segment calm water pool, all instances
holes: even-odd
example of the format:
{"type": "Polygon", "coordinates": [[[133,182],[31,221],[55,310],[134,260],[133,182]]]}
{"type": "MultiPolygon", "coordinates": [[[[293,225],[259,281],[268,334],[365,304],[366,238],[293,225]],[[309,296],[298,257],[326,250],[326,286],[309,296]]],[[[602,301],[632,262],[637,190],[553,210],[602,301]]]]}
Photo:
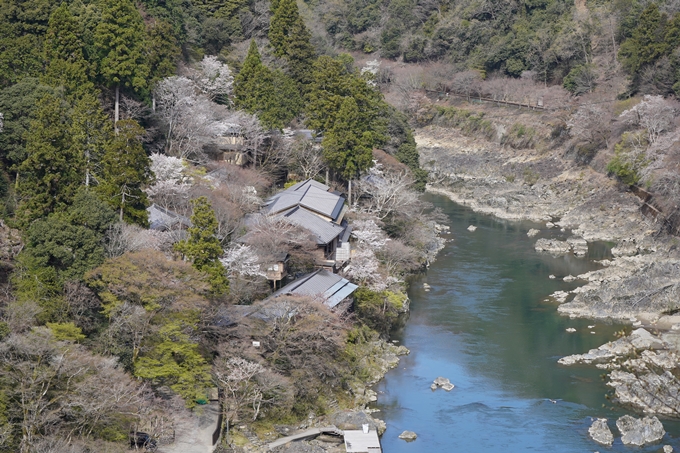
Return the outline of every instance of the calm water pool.
{"type": "MultiPolygon", "coordinates": [[[[388,429],[381,440],[385,453],[416,452],[605,452],[657,452],[665,443],[680,449],[680,428],[676,422],[663,421],[668,433],[662,444],[642,449],[625,448],[618,439],[612,448],[602,447],[591,440],[586,433],[593,417],[607,417],[616,436],[615,419],[626,412],[612,406],[604,397],[608,390],[601,377],[601,371],[593,367],[561,367],[556,362],[562,356],[583,352],[616,338],[613,333],[625,327],[588,320],[573,320],[556,314],[556,304],[545,299],[554,291],[574,289],[575,284],[562,281],[565,275],[577,275],[598,267],[591,260],[570,256],[557,258],[535,252],[532,246],[538,237],[565,237],[569,234],[543,228],[541,235],[530,239],[525,233],[536,224],[501,221],[479,214],[439,196],[426,195],[427,200],[442,208],[449,217],[453,241],[449,243],[428,271],[414,280],[409,294],[412,300],[410,319],[393,337],[412,351],[375,387],[378,393],[377,416],[387,421],[388,429]],[[430,390],[429,386],[437,376],[447,377],[457,387],[450,392],[430,390]],[[397,438],[404,429],[416,432],[419,438],[411,444],[397,438]],[[474,233],[466,231],[469,224],[479,227],[474,233]],[[575,333],[566,333],[568,326],[577,329],[575,333]],[[430,291],[425,291],[423,283],[430,284],[430,291]]],[[[590,248],[598,260],[608,255],[606,244],[590,248]]]]}

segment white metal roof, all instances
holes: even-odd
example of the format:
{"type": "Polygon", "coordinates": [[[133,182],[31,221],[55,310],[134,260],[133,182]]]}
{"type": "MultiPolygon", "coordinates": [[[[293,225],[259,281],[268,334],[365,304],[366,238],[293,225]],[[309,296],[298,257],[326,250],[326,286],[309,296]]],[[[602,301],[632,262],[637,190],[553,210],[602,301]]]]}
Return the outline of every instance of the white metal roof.
{"type": "Polygon", "coordinates": [[[377,432],[374,430],[369,430],[367,434],[360,430],[344,430],[344,440],[347,453],[381,453],[381,448],[377,432]]]}

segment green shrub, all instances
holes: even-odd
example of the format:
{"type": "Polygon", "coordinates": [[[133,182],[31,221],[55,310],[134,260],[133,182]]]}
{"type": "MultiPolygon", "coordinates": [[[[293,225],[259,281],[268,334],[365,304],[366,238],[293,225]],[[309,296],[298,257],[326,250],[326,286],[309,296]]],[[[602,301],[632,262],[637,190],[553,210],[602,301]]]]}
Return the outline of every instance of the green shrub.
{"type": "Polygon", "coordinates": [[[649,163],[645,153],[648,143],[646,133],[642,132],[625,132],[620,142],[615,145],[615,156],[607,166],[607,171],[614,175],[627,185],[633,185],[638,183],[641,178],[640,173],[649,163]]]}

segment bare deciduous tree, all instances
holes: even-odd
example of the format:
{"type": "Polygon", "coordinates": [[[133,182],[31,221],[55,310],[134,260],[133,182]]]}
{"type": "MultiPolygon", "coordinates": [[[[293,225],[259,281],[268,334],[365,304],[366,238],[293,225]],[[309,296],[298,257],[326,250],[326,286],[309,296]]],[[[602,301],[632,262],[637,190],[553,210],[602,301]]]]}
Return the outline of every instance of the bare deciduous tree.
{"type": "Polygon", "coordinates": [[[381,220],[395,212],[402,212],[408,207],[418,203],[418,198],[416,193],[412,190],[413,180],[410,175],[405,172],[384,172],[381,165],[376,163],[360,181],[358,185],[360,191],[363,195],[360,201],[361,209],[366,212],[375,215],[381,220]]]}
{"type": "Polygon", "coordinates": [[[580,107],[571,117],[567,123],[570,133],[574,138],[594,144],[599,143],[603,143],[608,147],[609,143],[611,116],[609,111],[600,106],[591,104],[587,104],[580,107]]]}
{"type": "Polygon", "coordinates": [[[309,140],[302,138],[297,138],[290,144],[289,161],[289,166],[294,173],[304,180],[316,177],[326,166],[325,160],[323,159],[321,147],[309,140]]]}

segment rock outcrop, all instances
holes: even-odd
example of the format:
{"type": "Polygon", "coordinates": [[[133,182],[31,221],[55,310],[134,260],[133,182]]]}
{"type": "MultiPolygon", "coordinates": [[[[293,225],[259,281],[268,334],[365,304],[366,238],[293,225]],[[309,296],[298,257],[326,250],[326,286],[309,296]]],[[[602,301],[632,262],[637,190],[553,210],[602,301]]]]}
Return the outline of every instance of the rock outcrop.
{"type": "Polygon", "coordinates": [[[622,435],[622,442],[626,445],[642,446],[660,441],[666,433],[663,426],[657,417],[645,417],[641,420],[628,415],[624,415],[617,420],[616,425],[622,435]]]}
{"type": "Polygon", "coordinates": [[[414,432],[410,431],[403,431],[398,437],[401,439],[408,441],[412,441],[416,440],[417,436],[418,435],[414,432]]]}
{"type": "Polygon", "coordinates": [[[593,422],[588,431],[592,439],[597,442],[603,445],[609,446],[613,445],[614,437],[607,423],[607,419],[603,418],[598,418],[593,422]]]}

